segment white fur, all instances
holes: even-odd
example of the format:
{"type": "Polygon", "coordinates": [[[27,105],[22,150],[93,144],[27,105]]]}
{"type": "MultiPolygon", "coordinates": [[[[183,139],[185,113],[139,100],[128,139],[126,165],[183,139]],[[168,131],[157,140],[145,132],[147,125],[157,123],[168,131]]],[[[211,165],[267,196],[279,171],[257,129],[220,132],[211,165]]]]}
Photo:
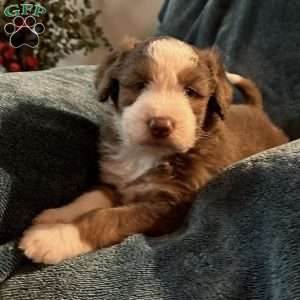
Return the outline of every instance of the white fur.
{"type": "Polygon", "coordinates": [[[183,88],[178,82],[177,76],[179,72],[187,68],[191,68],[196,66],[198,61],[198,57],[194,50],[188,45],[175,39],[169,38],[152,41],[146,49],[146,55],[150,56],[155,63],[152,65],[153,79],[148,85],[146,90],[139,96],[133,104],[125,108],[121,116],[116,114],[114,120],[114,126],[118,133],[121,143],[118,150],[112,149],[111,145],[106,145],[107,149],[108,157],[101,162],[102,172],[102,178],[106,181],[114,184],[121,188],[144,174],[158,163],[163,156],[169,155],[175,152],[185,152],[194,145],[196,137],[196,118],[189,104],[189,99],[185,96],[183,88]],[[148,125],[149,120],[154,117],[163,117],[172,118],[175,124],[175,129],[169,137],[162,141],[154,141],[149,130],[148,125]]]}
{"type": "Polygon", "coordinates": [[[94,190],[83,194],[77,198],[71,203],[65,206],[58,208],[45,210],[34,219],[34,223],[38,224],[45,223],[69,223],[86,213],[95,209],[102,208],[107,208],[112,207],[111,201],[104,193],[99,190],[94,190]]]}
{"type": "MultiPolygon", "coordinates": [[[[126,108],[123,113],[121,122],[122,126],[122,139],[124,140],[125,144],[134,146],[146,144],[151,138],[149,130],[147,127],[147,122],[150,118],[157,117],[163,117],[172,118],[175,124],[175,128],[170,136],[163,142],[168,150],[173,149],[173,151],[185,152],[194,145],[196,137],[196,117],[193,112],[188,100],[184,95],[182,91],[171,89],[162,90],[154,83],[150,83],[148,90],[144,91],[134,104],[126,108]]],[[[163,147],[157,147],[157,151],[162,151],[163,147]]]]}
{"type": "Polygon", "coordinates": [[[25,255],[32,260],[37,263],[52,264],[56,264],[64,260],[92,250],[92,247],[85,243],[81,240],[79,230],[72,224],[40,224],[33,226],[26,231],[25,231],[22,239],[20,243],[19,248],[23,250],[25,255]]]}
{"type": "Polygon", "coordinates": [[[118,148],[117,150],[110,147],[110,154],[101,162],[102,176],[104,181],[116,184],[120,189],[128,183],[131,182],[144,174],[150,169],[158,162],[161,157],[161,153],[153,151],[135,144],[131,146],[125,144],[118,148]]]}
{"type": "Polygon", "coordinates": [[[184,90],[178,81],[178,73],[188,68],[192,68],[196,66],[199,58],[191,46],[175,39],[169,38],[152,41],[146,49],[146,55],[152,58],[155,63],[151,66],[152,79],[140,96],[136,100],[133,104],[125,108],[120,120],[116,120],[115,125],[125,146],[131,151],[129,155],[120,154],[120,158],[126,160],[124,168],[120,166],[124,171],[124,175],[131,173],[130,180],[135,179],[149,169],[153,162],[165,155],[177,152],[185,152],[194,145],[196,137],[196,119],[184,90]],[[162,141],[154,141],[149,130],[148,125],[149,120],[155,117],[164,117],[173,119],[175,127],[170,136],[162,141]],[[134,151],[131,149],[142,146],[143,158],[134,151]],[[155,143],[151,147],[150,155],[146,149],[151,143],[155,143]],[[138,171],[132,172],[127,169],[135,169],[138,171]],[[137,161],[142,158],[143,162],[137,161]],[[136,162],[129,162],[132,160],[136,162]]]}
{"type": "Polygon", "coordinates": [[[226,75],[229,81],[234,85],[235,85],[243,81],[243,77],[237,74],[229,73],[227,71],[226,75]]]}
{"type": "Polygon", "coordinates": [[[147,53],[156,63],[159,69],[158,75],[160,74],[164,82],[166,79],[170,79],[170,74],[174,74],[174,78],[176,81],[176,75],[183,69],[196,66],[198,59],[197,55],[193,49],[193,48],[181,41],[170,38],[165,39],[159,39],[151,42],[147,49],[147,53]],[[167,77],[164,76],[167,75],[167,77]]]}

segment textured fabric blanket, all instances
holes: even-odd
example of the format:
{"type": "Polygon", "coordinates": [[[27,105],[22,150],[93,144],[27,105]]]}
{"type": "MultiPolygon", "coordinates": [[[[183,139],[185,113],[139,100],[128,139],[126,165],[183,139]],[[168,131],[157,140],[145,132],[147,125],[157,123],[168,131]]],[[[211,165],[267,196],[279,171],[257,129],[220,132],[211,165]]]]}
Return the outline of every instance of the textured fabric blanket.
{"type": "MultiPolygon", "coordinates": [[[[22,231],[28,226],[35,215],[45,208],[63,205],[97,182],[97,149],[98,129],[106,130],[105,108],[97,102],[93,81],[95,67],[83,66],[49,70],[44,72],[5,74],[0,75],[0,294],[0,300],[65,299],[134,299],[138,300],[173,299],[286,299],[300,299],[300,175],[300,140],[296,141],[249,158],[230,167],[199,194],[183,228],[174,234],[154,239],[141,235],[132,236],[119,245],[77,257],[55,266],[36,265],[25,259],[16,246],[22,231]]],[[[251,1],[172,1],[166,2],[160,17],[162,22],[159,33],[180,36],[200,45],[217,44],[225,54],[225,63],[230,70],[247,75],[258,82],[266,95],[266,108],[276,122],[286,128],[291,136],[299,136],[298,120],[300,116],[299,87],[299,51],[296,54],[294,42],[287,40],[288,50],[280,43],[288,36],[297,40],[300,21],[295,19],[299,3],[295,1],[251,1]],[[265,24],[271,24],[273,28],[266,28],[265,24]],[[208,44],[202,44],[211,36],[208,44]]]]}

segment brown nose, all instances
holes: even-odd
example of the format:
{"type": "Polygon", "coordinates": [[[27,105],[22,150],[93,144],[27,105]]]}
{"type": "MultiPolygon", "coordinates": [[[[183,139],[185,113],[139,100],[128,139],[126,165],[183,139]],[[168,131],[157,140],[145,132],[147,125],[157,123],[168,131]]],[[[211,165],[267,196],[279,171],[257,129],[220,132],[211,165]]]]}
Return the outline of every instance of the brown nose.
{"type": "Polygon", "coordinates": [[[169,136],[172,132],[174,128],[174,124],[172,120],[168,118],[162,117],[157,117],[150,119],[148,125],[150,130],[153,137],[158,138],[165,138],[169,136]]]}

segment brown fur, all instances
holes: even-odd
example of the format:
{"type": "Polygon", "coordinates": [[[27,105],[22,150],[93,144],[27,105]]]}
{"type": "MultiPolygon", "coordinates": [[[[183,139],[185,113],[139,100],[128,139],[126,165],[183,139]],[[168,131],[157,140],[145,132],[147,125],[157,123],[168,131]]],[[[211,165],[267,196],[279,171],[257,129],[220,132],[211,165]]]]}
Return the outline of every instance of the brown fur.
{"type": "MultiPolygon", "coordinates": [[[[195,193],[226,167],[235,162],[253,154],[288,141],[284,133],[274,126],[262,110],[260,93],[252,82],[246,79],[238,86],[244,90],[245,96],[251,99],[256,98],[258,105],[245,104],[235,105],[230,105],[232,98],[232,91],[216,53],[208,50],[196,50],[199,56],[199,65],[197,70],[183,70],[178,77],[180,82],[185,85],[192,84],[206,101],[190,103],[196,116],[206,117],[204,124],[209,131],[206,136],[199,135],[196,145],[186,153],[178,153],[164,158],[159,166],[150,170],[140,178],[121,190],[123,206],[105,210],[94,211],[83,216],[75,222],[78,227],[84,240],[92,244],[96,248],[111,245],[134,233],[144,233],[155,235],[169,232],[180,225],[183,217],[193,201],[195,193]],[[218,101],[220,117],[226,116],[224,123],[210,107],[209,101],[218,101]],[[154,189],[149,192],[147,187],[150,183],[154,189]],[[213,99],[208,99],[211,95],[215,95],[213,99]],[[136,189],[138,193],[132,193],[136,189]]],[[[143,61],[141,50],[143,45],[140,45],[135,55],[124,64],[125,72],[124,76],[128,82],[137,80],[133,71],[138,63],[138,57],[143,61]]],[[[130,105],[137,97],[139,91],[125,87],[121,89],[120,98],[123,105],[130,105]]],[[[151,64],[144,61],[141,66],[146,68],[146,77],[151,76],[151,64]]],[[[121,66],[117,66],[117,76],[123,80],[122,74],[123,70],[121,66]]]]}
{"type": "MultiPolygon", "coordinates": [[[[107,185],[98,187],[111,199],[112,207],[90,211],[88,209],[78,218],[71,223],[79,230],[80,237],[83,243],[82,250],[74,251],[75,256],[79,252],[110,246],[135,233],[144,233],[155,236],[170,232],[180,226],[185,215],[195,198],[195,194],[226,167],[239,160],[269,148],[288,142],[286,135],[274,125],[263,111],[261,95],[254,83],[242,78],[235,83],[245,95],[246,104],[232,105],[232,87],[221,64],[217,53],[213,50],[200,50],[169,38],[156,38],[143,42],[128,42],[118,51],[110,54],[99,70],[97,82],[101,101],[113,100],[115,110],[113,133],[107,133],[107,139],[103,145],[100,164],[102,180],[107,185]],[[170,118],[174,123],[174,132],[164,139],[153,139],[147,128],[148,119],[153,117],[170,118]],[[126,141],[126,134],[130,137],[126,141]]],[[[20,246],[35,260],[35,256],[27,248],[30,241],[30,234],[20,246]]],[[[39,255],[36,261],[57,262],[57,257],[48,260],[39,255]]],[[[73,255],[68,252],[58,259],[73,255]]],[[[31,234],[35,233],[34,227],[31,234]]],[[[47,247],[45,253],[49,252],[47,247]]]]}

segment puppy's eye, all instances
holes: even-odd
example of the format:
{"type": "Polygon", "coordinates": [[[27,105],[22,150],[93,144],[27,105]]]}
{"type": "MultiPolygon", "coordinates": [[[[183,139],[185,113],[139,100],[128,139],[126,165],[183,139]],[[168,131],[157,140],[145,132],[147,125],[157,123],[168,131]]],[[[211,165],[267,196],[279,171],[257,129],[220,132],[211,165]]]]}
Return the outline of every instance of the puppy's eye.
{"type": "Polygon", "coordinates": [[[142,82],[138,82],[132,85],[132,89],[133,88],[138,91],[142,91],[146,86],[146,83],[141,81],[142,82]]]}
{"type": "Polygon", "coordinates": [[[140,92],[146,87],[147,83],[147,82],[142,81],[136,82],[129,82],[131,83],[123,82],[121,80],[120,85],[123,87],[127,89],[129,89],[136,92],[140,92]]]}
{"type": "Polygon", "coordinates": [[[190,98],[196,99],[200,97],[200,96],[197,91],[196,92],[193,88],[189,87],[186,87],[184,90],[185,94],[190,98]]]}

